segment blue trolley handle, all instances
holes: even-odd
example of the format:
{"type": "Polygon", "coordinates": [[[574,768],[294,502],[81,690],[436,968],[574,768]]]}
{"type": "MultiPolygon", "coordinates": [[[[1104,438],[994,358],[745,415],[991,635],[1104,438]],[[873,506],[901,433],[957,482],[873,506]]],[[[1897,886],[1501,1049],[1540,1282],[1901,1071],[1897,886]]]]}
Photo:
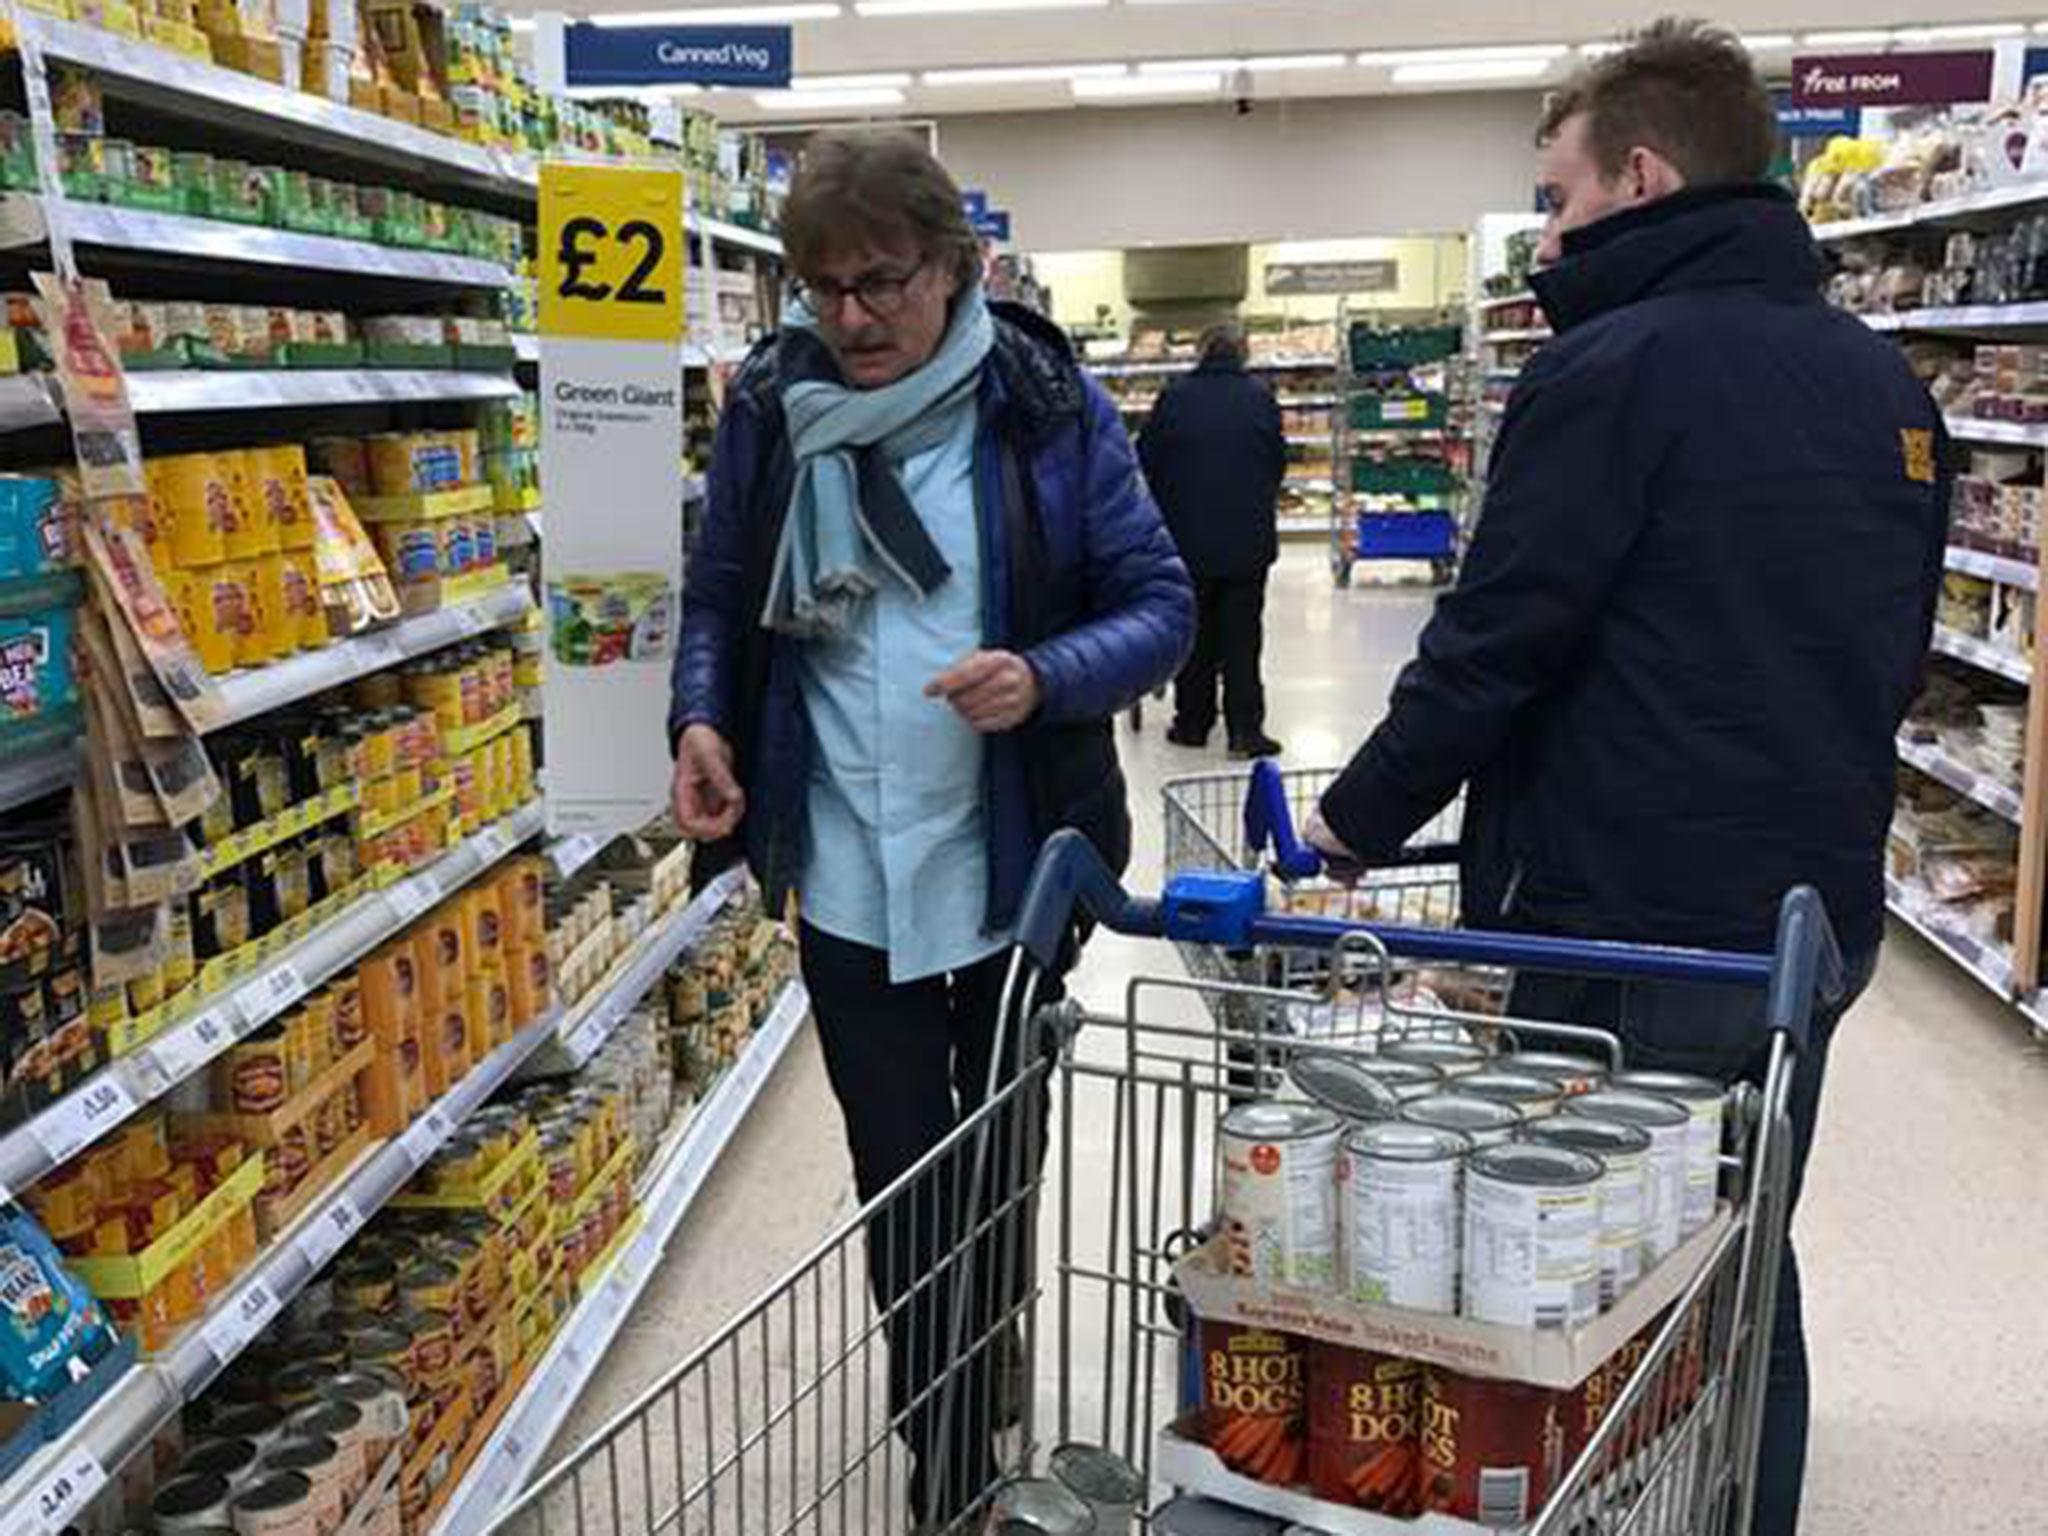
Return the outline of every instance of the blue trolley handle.
{"type": "Polygon", "coordinates": [[[1766,1025],[1790,1035],[1796,1050],[1808,1048],[1813,1001],[1837,1002],[1846,983],[1843,961],[1821,898],[1810,886],[1794,887],[1781,901],[1774,954],[1675,948],[1529,934],[1406,927],[1264,912],[1262,877],[1241,871],[1177,877],[1161,900],[1126,892],[1089,840],[1073,829],[1062,829],[1047,842],[1034,868],[1017,926],[1016,941],[1042,968],[1054,967],[1078,905],[1111,931],[1138,937],[1162,937],[1242,948],[1264,945],[1298,949],[1332,949],[1348,936],[1367,932],[1393,955],[1421,960],[1621,978],[1749,986],[1766,992],[1766,1025]]]}
{"type": "Polygon", "coordinates": [[[1283,879],[1290,882],[1312,878],[1326,872],[1334,879],[1353,881],[1367,869],[1442,865],[1457,862],[1458,848],[1452,843],[1410,844],[1388,858],[1368,866],[1334,859],[1301,841],[1296,831],[1281,771],[1272,758],[1255,761],[1249,778],[1243,816],[1245,845],[1253,856],[1272,848],[1271,868],[1283,879]]]}

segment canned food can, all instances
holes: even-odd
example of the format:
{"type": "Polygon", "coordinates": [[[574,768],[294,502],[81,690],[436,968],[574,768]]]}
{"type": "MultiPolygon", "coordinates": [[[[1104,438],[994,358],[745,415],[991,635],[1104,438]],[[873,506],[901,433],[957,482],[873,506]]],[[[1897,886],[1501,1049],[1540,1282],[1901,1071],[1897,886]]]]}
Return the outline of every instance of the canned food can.
{"type": "Polygon", "coordinates": [[[1619,1073],[1612,1082],[1617,1089],[1658,1095],[1681,1103],[1690,1114],[1681,1237],[1690,1236],[1711,1220],[1718,1191],[1726,1089],[1709,1077],[1677,1072],[1646,1070],[1619,1073]]]}
{"type": "Polygon", "coordinates": [[[1402,1107],[1402,1119],[1413,1123],[1461,1133],[1476,1147],[1503,1144],[1513,1139],[1518,1129],[1525,1123],[1520,1112],[1514,1105],[1502,1101],[1449,1092],[1409,1101],[1402,1107]]]}
{"type": "Polygon", "coordinates": [[[1096,1536],[1128,1536],[1146,1489],[1145,1481],[1126,1459],[1100,1447],[1070,1443],[1054,1448],[1048,1460],[1048,1471],[1062,1486],[1088,1506],[1093,1518],[1092,1530],[1096,1536]]]}
{"type": "Polygon", "coordinates": [[[1287,1066],[1287,1079],[1311,1101],[1351,1122],[1389,1118],[1398,1112],[1400,1100],[1393,1087],[1372,1073],[1365,1059],[1329,1051],[1306,1051],[1297,1053],[1287,1066]]]}
{"type": "Polygon", "coordinates": [[[1201,1359],[1201,1408],[1197,1419],[1199,1436],[1230,1469],[1284,1486],[1298,1480],[1304,1463],[1304,1354],[1302,1341],[1291,1335],[1221,1320],[1197,1323],[1197,1346],[1201,1359]]]}
{"type": "Polygon", "coordinates": [[[1345,1138],[1339,1172],[1348,1294],[1356,1301],[1445,1314],[1456,1312],[1461,1167],[1473,1144],[1461,1133],[1404,1121],[1383,1121],[1359,1127],[1345,1138]]]}
{"type": "Polygon", "coordinates": [[[319,1401],[293,1414],[288,1422],[288,1430],[293,1437],[322,1437],[333,1442],[339,1453],[345,1500],[352,1501],[366,1483],[373,1468],[370,1461],[371,1436],[366,1426],[366,1414],[355,1404],[334,1400],[323,1395],[319,1401]]]}
{"type": "Polygon", "coordinates": [[[1419,1515],[1423,1490],[1418,1452],[1424,1367],[1413,1359],[1313,1340],[1307,1343],[1307,1473],[1309,1485],[1319,1498],[1399,1518],[1419,1515]]]}
{"type": "Polygon", "coordinates": [[[1336,1264],[1336,1192],[1334,1175],[1341,1123],[1335,1113],[1313,1106],[1258,1102],[1236,1107],[1225,1115],[1218,1130],[1223,1152],[1223,1211],[1233,1272],[1270,1284],[1327,1288],[1334,1284],[1336,1264]]]}
{"type": "Polygon", "coordinates": [[[1529,1142],[1597,1155],[1604,1169],[1600,1185],[1600,1310],[1606,1311],[1641,1278],[1645,1193],[1650,1136],[1644,1129],[1619,1122],[1574,1115],[1557,1117],[1526,1126],[1522,1136],[1529,1142]]]}
{"type": "Polygon", "coordinates": [[[991,1508],[991,1525],[994,1531],[1042,1536],[1092,1536],[1097,1529],[1094,1517],[1087,1504],[1054,1479],[1021,1477],[1011,1479],[996,1489],[991,1508]]]}
{"type": "Polygon", "coordinates": [[[261,1466],[265,1473],[289,1473],[303,1475],[309,1482],[310,1505],[316,1530],[323,1534],[337,1529],[346,1511],[348,1493],[346,1467],[342,1452],[332,1439],[321,1435],[292,1437],[282,1441],[262,1458],[261,1466]]]}
{"type": "Polygon", "coordinates": [[[378,1460],[391,1443],[403,1439],[409,1426],[404,1379],[393,1372],[375,1368],[362,1368],[336,1375],[323,1387],[323,1395],[330,1401],[349,1404],[361,1410],[364,1416],[363,1429],[372,1442],[371,1460],[378,1460]]]}
{"type": "Polygon", "coordinates": [[[313,1485],[303,1473],[288,1471],[264,1476],[237,1495],[229,1506],[236,1536],[315,1536],[313,1485]]]}
{"type": "Polygon", "coordinates": [[[231,1489],[240,1487],[255,1475],[259,1459],[258,1449],[252,1441],[236,1438],[211,1438],[193,1443],[180,1458],[177,1471],[180,1477],[191,1475],[214,1475],[223,1478],[231,1489]]]}
{"type": "Polygon", "coordinates": [[[1686,1168],[1691,1120],[1686,1106],[1667,1098],[1628,1090],[1608,1089],[1569,1100],[1564,1113],[1633,1125],[1647,1132],[1652,1140],[1645,1162],[1643,1270],[1647,1270],[1674,1251],[1681,1240],[1686,1168]]]}
{"type": "Polygon", "coordinates": [[[1526,1121],[1554,1113],[1565,1096],[1562,1086],[1553,1079],[1534,1074],[1500,1069],[1490,1069],[1469,1074],[1458,1081],[1457,1090],[1460,1094],[1482,1097],[1513,1105],[1526,1121]]]}
{"type": "Polygon", "coordinates": [[[1458,1078],[1484,1069],[1495,1059],[1485,1048],[1472,1041],[1427,1039],[1414,1039],[1394,1042],[1384,1047],[1380,1055],[1389,1060],[1419,1063],[1434,1067],[1445,1079],[1458,1078]]]}
{"type": "Polygon", "coordinates": [[[1502,1059],[1502,1070],[1548,1078],[1557,1082],[1567,1096],[1594,1091],[1606,1084],[1610,1069],[1597,1058],[1575,1053],[1551,1051],[1516,1051],[1502,1059]]]}
{"type": "Polygon", "coordinates": [[[213,1416],[209,1428],[216,1437],[247,1440],[255,1446],[260,1456],[283,1438],[287,1415],[284,1410],[266,1403],[247,1403],[223,1411],[213,1416]]]}
{"type": "Polygon", "coordinates": [[[1467,1162],[1464,1235],[1463,1314],[1475,1320],[1517,1327],[1560,1328],[1582,1324],[1598,1313],[1600,1185],[1603,1169],[1598,1159],[1580,1152],[1528,1143],[1483,1148],[1467,1162]]]}
{"type": "Polygon", "coordinates": [[[175,1476],[160,1487],[151,1505],[151,1518],[157,1530],[165,1534],[203,1531],[228,1525],[230,1518],[229,1508],[232,1492],[229,1480],[218,1472],[191,1472],[175,1476]]]}
{"type": "Polygon", "coordinates": [[[1436,1064],[1382,1054],[1356,1059],[1360,1071],[1376,1079],[1404,1102],[1443,1091],[1445,1077],[1436,1064]]]}

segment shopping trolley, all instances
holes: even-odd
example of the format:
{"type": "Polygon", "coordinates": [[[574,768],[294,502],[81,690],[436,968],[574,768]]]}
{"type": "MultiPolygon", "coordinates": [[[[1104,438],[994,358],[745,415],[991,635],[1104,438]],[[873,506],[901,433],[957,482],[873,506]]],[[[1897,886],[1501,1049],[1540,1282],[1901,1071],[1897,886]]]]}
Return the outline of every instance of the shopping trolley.
{"type": "MultiPolygon", "coordinates": [[[[1057,1444],[1079,1440],[1123,1456],[1159,1498],[1184,1390],[1188,1316],[1174,1267],[1214,1229],[1220,1116],[1244,1091],[1225,1039],[1202,1004],[1215,989],[1281,1004],[1289,994],[1253,982],[1169,974],[1132,979],[1117,1011],[1044,998],[1078,912],[1115,932],[1240,953],[1341,951],[1384,968],[1414,962],[1710,983],[1763,991],[1771,1046],[1762,1084],[1733,1093],[1718,1226],[1598,1430],[1521,1528],[1528,1536],[1717,1535],[1747,1530],[1790,1170],[1789,1091],[1793,1055],[1806,1040],[1813,1000],[1840,987],[1840,960],[1817,895],[1801,888],[1783,900],[1772,954],[1734,954],[1352,922],[1267,911],[1264,878],[1244,869],[1183,872],[1155,900],[1126,893],[1078,833],[1051,840],[1035,869],[1007,974],[999,1064],[981,1104],[904,1177],[836,1229],[759,1300],[550,1468],[494,1523],[493,1530],[633,1536],[661,1533],[893,1533],[910,1530],[908,1437],[918,1438],[927,1465],[957,1466],[955,1435],[990,1445],[928,1529],[974,1532],[998,1480],[1029,1471],[1057,1444]],[[1059,1134],[1044,1165],[1033,1155],[1050,1100],[1059,1134]],[[867,1283],[878,1253],[891,1282],[878,1302],[867,1283]],[[889,1256],[908,1245],[914,1276],[889,1256]]],[[[1316,1519],[1326,1530],[1393,1536],[1414,1526],[1359,1510],[1316,1519]]],[[[1302,1043],[1278,1032],[1259,1044],[1282,1071],[1302,1043]]],[[[1314,1044],[1323,1055],[1366,1048],[1342,1040],[1314,1044]]]]}

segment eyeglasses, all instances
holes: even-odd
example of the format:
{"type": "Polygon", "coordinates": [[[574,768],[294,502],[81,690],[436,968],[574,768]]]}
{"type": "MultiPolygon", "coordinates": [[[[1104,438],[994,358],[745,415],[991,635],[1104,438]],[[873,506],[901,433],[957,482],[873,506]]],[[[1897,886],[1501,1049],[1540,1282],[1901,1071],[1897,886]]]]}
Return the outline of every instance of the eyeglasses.
{"type": "Polygon", "coordinates": [[[828,279],[808,280],[796,279],[791,282],[791,294],[813,314],[821,317],[837,311],[848,297],[855,298],[872,317],[887,320],[900,313],[906,302],[908,288],[927,263],[921,260],[902,272],[874,270],[862,274],[847,284],[828,279]]]}

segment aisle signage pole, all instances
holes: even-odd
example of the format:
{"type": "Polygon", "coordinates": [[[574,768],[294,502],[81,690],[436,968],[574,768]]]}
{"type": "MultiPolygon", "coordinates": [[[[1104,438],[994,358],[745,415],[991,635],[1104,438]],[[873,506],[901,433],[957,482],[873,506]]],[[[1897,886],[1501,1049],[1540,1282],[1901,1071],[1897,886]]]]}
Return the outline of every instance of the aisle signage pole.
{"type": "Polygon", "coordinates": [[[665,729],[670,661],[679,611],[683,529],[682,341],[684,325],[683,179],[680,170],[545,163],[539,178],[541,473],[549,501],[542,561],[546,611],[543,724],[550,831],[605,834],[646,821],[665,806],[670,768],[665,729]]]}

